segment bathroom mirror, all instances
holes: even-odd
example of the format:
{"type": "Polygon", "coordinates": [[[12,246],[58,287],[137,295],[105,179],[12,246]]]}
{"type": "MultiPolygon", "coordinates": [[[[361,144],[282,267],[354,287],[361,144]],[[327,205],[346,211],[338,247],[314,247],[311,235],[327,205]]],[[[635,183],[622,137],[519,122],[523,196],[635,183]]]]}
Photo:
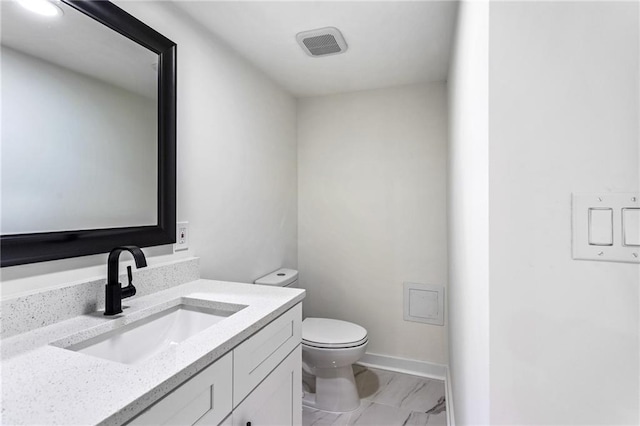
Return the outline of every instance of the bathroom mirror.
{"type": "Polygon", "coordinates": [[[176,44],[108,1],[63,1],[50,3],[54,16],[42,16],[24,8],[17,1],[1,2],[2,106],[2,196],[0,254],[2,267],[106,252],[118,245],[131,244],[143,247],[175,242],[176,198],[176,44]]]}

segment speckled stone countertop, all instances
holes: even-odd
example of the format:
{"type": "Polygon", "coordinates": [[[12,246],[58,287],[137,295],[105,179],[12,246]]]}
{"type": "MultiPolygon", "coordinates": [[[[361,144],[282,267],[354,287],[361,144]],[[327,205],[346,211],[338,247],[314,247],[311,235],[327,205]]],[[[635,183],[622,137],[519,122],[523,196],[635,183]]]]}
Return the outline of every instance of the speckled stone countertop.
{"type": "Polygon", "coordinates": [[[304,298],[305,290],[206,280],[201,279],[143,297],[123,300],[123,314],[106,318],[101,311],[83,315],[1,340],[1,374],[2,414],[0,420],[3,425],[24,424],[55,425],[118,425],[126,422],[233,348],[304,298]],[[64,347],[112,330],[184,302],[214,307],[219,303],[248,306],[230,317],[137,365],[122,364],[68,350],[64,347]]]}

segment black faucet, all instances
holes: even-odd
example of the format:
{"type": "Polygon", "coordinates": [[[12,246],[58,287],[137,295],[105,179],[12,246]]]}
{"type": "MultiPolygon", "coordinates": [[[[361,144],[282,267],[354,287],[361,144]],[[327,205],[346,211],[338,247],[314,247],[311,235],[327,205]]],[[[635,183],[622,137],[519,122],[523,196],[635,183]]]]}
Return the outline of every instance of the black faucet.
{"type": "Polygon", "coordinates": [[[107,266],[108,268],[107,283],[105,289],[105,310],[104,315],[110,316],[118,314],[122,312],[122,299],[134,296],[136,293],[136,289],[132,283],[132,274],[130,265],[127,269],[128,273],[128,285],[123,289],[118,281],[119,277],[119,257],[122,251],[129,251],[133,256],[137,268],[142,268],[147,266],[146,259],[141,249],[135,246],[122,246],[113,249],[109,254],[107,266]]]}

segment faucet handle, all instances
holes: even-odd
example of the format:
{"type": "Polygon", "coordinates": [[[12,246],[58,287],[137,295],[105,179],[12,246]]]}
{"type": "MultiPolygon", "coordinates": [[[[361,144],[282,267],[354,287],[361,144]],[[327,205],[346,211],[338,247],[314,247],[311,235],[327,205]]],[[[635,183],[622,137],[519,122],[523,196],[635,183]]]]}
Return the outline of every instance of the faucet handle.
{"type": "Polygon", "coordinates": [[[122,299],[134,296],[136,293],[136,289],[132,282],[132,270],[131,266],[128,266],[127,269],[128,281],[128,285],[121,290],[122,298],[122,299]]]}

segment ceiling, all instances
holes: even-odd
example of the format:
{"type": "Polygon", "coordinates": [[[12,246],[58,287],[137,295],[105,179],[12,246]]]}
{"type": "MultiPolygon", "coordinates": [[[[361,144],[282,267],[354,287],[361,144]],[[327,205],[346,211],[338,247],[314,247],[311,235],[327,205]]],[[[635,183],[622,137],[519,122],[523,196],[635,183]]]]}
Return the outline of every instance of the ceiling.
{"type": "Polygon", "coordinates": [[[176,6],[223,41],[294,96],[303,97],[386,87],[423,82],[445,81],[448,73],[457,9],[457,1],[290,1],[204,1],[174,0],[176,6]],[[330,26],[336,27],[343,33],[349,48],[344,54],[321,57],[308,57],[296,42],[297,32],[330,26]]]}

